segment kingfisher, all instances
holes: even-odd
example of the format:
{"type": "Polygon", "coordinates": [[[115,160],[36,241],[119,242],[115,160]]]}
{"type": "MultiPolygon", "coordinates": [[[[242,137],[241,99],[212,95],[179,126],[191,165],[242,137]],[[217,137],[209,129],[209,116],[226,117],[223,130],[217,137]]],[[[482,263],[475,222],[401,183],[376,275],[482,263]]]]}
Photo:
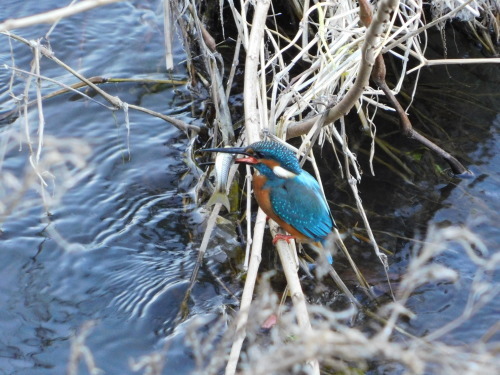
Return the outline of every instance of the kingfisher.
{"type": "Polygon", "coordinates": [[[273,243],[280,239],[288,240],[293,238],[300,242],[309,243],[317,247],[321,247],[335,226],[329,207],[316,179],[306,171],[302,169],[294,153],[281,143],[270,141],[260,141],[241,148],[214,148],[202,150],[209,152],[231,153],[245,156],[235,159],[235,162],[251,165],[256,171],[253,177],[253,191],[258,204],[265,214],[283,228],[289,235],[278,235],[274,238],[273,243]]]}

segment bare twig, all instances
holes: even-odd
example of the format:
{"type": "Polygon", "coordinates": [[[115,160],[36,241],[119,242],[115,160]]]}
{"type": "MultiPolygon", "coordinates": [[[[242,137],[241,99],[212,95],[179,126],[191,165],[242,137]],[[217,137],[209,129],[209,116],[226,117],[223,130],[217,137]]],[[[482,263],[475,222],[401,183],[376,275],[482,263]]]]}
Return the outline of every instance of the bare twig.
{"type": "Polygon", "coordinates": [[[252,27],[247,48],[247,53],[245,63],[244,90],[244,103],[245,121],[247,140],[249,144],[253,143],[260,140],[261,124],[257,103],[257,95],[258,85],[256,85],[258,75],[259,53],[263,39],[266,18],[270,2],[269,0],[260,0],[256,2],[255,13],[253,18],[252,27]]]}
{"type": "MultiPolygon", "coordinates": [[[[255,117],[257,101],[256,82],[258,63],[258,53],[262,41],[265,22],[269,5],[269,1],[258,1],[256,5],[252,28],[247,47],[247,54],[245,68],[245,83],[244,87],[245,107],[245,117],[247,140],[250,143],[260,140],[258,120],[255,117]]],[[[256,225],[254,230],[252,242],[252,252],[250,258],[250,263],[244,288],[237,325],[235,338],[233,342],[228,362],[226,366],[225,375],[231,375],[235,374],[241,350],[242,344],[245,338],[246,334],[244,327],[248,318],[248,309],[251,303],[257,275],[258,267],[260,263],[260,250],[262,246],[263,237],[263,233],[265,225],[265,215],[260,209],[258,216],[261,220],[256,225]],[[254,249],[257,249],[257,254],[253,253],[254,249]]],[[[247,216],[247,220],[250,220],[250,216],[247,216]]]]}
{"type": "MultiPolygon", "coordinates": [[[[129,108],[143,112],[160,118],[170,123],[179,129],[186,132],[190,130],[196,132],[197,132],[201,129],[197,126],[188,124],[183,121],[167,115],[164,115],[152,110],[132,104],[124,103],[119,97],[110,95],[99,87],[90,79],[85,77],[60,60],[48,49],[45,47],[41,46],[37,47],[43,55],[62,67],[93,89],[105,99],[114,107],[112,110],[123,109],[124,105],[129,108]]],[[[33,47],[37,46],[36,42],[29,41],[18,35],[7,32],[6,34],[14,39],[33,47]]]]}
{"type": "MultiPolygon", "coordinates": [[[[269,0],[260,0],[256,4],[249,41],[247,47],[247,55],[245,65],[244,97],[246,133],[248,142],[252,143],[260,140],[261,122],[261,117],[259,113],[259,109],[265,106],[265,98],[258,97],[257,74],[260,52],[263,41],[265,22],[269,6],[269,0]]],[[[297,265],[293,257],[290,256],[290,250],[287,244],[279,240],[277,247],[291,293],[293,302],[296,309],[297,317],[300,327],[306,332],[310,331],[311,327],[304,296],[300,284],[297,272],[297,265]]],[[[241,344],[244,338],[244,332],[238,334],[243,336],[239,336],[233,344],[230,361],[226,368],[226,375],[231,375],[235,372],[237,360],[241,348],[241,344]]],[[[256,277],[256,274],[247,275],[248,288],[247,287],[247,282],[243,293],[251,296],[252,291],[247,289],[255,285],[255,280],[248,281],[248,276],[256,277]]],[[[319,363],[313,359],[310,363],[314,374],[319,374],[319,363]]],[[[261,246],[262,238],[257,236],[254,231],[253,246],[261,246]],[[257,238],[261,244],[256,245],[257,238]]],[[[276,223],[270,223],[272,230],[276,230],[276,223]]]]}
{"type": "Polygon", "coordinates": [[[265,213],[259,209],[255,224],[252,246],[251,255],[240,305],[240,310],[238,314],[236,325],[235,335],[229,356],[225,371],[225,375],[231,375],[236,373],[236,369],[240,354],[243,342],[246,336],[246,325],[248,320],[248,316],[256,281],[259,267],[261,260],[261,253],[266,220],[265,213]]]}
{"type": "Polygon", "coordinates": [[[414,139],[430,149],[446,160],[455,174],[463,174],[468,173],[468,170],[453,156],[444,150],[436,144],[415,130],[412,125],[406,113],[393,93],[386,83],[385,78],[386,71],[383,56],[379,55],[376,61],[375,67],[372,73],[372,79],[386,95],[396,110],[400,118],[401,130],[408,138],[414,139]]]}
{"type": "Polygon", "coordinates": [[[205,64],[206,70],[210,75],[210,83],[209,87],[211,91],[213,102],[216,112],[215,124],[221,133],[224,144],[231,144],[234,140],[234,132],[232,124],[228,102],[224,88],[223,81],[223,66],[222,59],[219,53],[215,51],[214,41],[209,36],[196,11],[196,8],[193,0],[186,6],[190,13],[199,37],[197,41],[202,52],[203,60],[205,64]]]}
{"type": "Polygon", "coordinates": [[[409,70],[408,74],[420,69],[425,66],[448,65],[456,65],[477,64],[496,64],[500,63],[500,58],[481,58],[459,59],[437,59],[429,60],[425,58],[421,58],[421,63],[417,66],[409,70]]]}
{"type": "Polygon", "coordinates": [[[173,23],[173,16],[171,11],[172,1],[163,1],[164,19],[164,40],[165,48],[166,68],[168,72],[174,68],[173,53],[172,54],[173,46],[172,48],[175,29],[173,23]]]}
{"type": "MultiPolygon", "coordinates": [[[[384,25],[389,23],[391,12],[395,11],[399,3],[399,0],[384,0],[379,3],[379,7],[373,21],[367,30],[364,43],[361,49],[360,64],[356,78],[353,85],[339,103],[329,110],[325,121],[325,125],[332,123],[348,113],[355,104],[367,86],[372,69],[375,63],[375,59],[379,52],[381,47],[379,43],[384,30],[384,25]]],[[[288,124],[287,133],[287,139],[292,138],[307,133],[318,119],[316,116],[300,122],[293,122],[288,124]]]]}
{"type": "Polygon", "coordinates": [[[449,19],[453,17],[475,0],[466,0],[460,5],[441,17],[437,18],[432,21],[427,23],[423,26],[406,34],[396,41],[392,42],[388,44],[382,49],[382,53],[385,53],[393,49],[397,46],[399,46],[405,41],[413,37],[422,33],[426,30],[434,26],[444,22],[449,19]]]}
{"type": "Polygon", "coordinates": [[[67,375],[78,375],[78,367],[80,360],[84,361],[89,372],[93,375],[99,375],[103,373],[103,371],[97,367],[92,353],[85,342],[88,337],[97,323],[94,321],[88,321],[81,326],[78,333],[73,336],[71,344],[70,355],[67,371],[67,375]]]}
{"type": "Polygon", "coordinates": [[[122,1],[124,0],[85,0],[72,5],[46,12],[22,18],[14,19],[9,19],[1,23],[0,24],[0,32],[27,27],[44,23],[48,23],[50,24],[58,21],[62,18],[70,17],[70,16],[87,11],[91,9],[122,1]]]}

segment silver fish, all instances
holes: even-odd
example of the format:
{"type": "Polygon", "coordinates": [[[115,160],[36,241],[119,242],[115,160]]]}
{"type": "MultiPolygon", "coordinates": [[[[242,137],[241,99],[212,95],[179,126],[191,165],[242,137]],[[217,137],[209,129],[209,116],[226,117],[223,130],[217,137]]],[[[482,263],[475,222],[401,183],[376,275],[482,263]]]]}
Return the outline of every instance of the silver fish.
{"type": "Polygon", "coordinates": [[[220,202],[230,213],[230,203],[227,194],[228,175],[231,167],[234,163],[236,155],[225,153],[218,153],[215,160],[215,190],[213,194],[207,203],[208,206],[210,206],[220,202]]]}

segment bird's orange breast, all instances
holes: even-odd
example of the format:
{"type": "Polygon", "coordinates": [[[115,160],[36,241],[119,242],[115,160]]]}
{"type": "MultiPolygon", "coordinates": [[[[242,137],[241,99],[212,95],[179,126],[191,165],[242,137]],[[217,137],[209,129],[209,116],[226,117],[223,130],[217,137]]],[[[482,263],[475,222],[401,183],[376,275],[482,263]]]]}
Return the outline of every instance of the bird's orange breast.
{"type": "Polygon", "coordinates": [[[304,235],[296,229],[291,225],[287,223],[277,216],[272,207],[270,199],[270,188],[264,188],[266,181],[266,177],[258,174],[254,174],[253,179],[253,186],[254,194],[259,205],[266,215],[277,223],[286,231],[300,241],[304,241],[308,240],[308,237],[304,235]]]}

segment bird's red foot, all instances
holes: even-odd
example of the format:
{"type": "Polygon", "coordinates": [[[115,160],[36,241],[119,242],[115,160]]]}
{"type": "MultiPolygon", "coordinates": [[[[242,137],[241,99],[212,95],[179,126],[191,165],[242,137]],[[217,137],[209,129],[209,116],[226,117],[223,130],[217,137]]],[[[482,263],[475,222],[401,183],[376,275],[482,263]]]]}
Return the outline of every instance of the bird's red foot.
{"type": "Polygon", "coordinates": [[[267,330],[271,329],[271,328],[277,324],[277,315],[273,313],[267,318],[261,326],[262,329],[267,330]]]}
{"type": "Polygon", "coordinates": [[[287,241],[285,242],[290,243],[290,239],[291,240],[295,238],[294,236],[280,233],[277,233],[275,237],[274,237],[272,242],[274,246],[277,242],[277,241],[282,240],[287,241]]]}

